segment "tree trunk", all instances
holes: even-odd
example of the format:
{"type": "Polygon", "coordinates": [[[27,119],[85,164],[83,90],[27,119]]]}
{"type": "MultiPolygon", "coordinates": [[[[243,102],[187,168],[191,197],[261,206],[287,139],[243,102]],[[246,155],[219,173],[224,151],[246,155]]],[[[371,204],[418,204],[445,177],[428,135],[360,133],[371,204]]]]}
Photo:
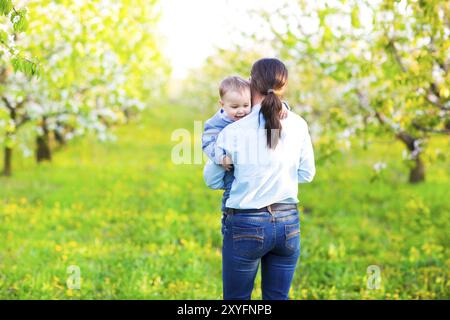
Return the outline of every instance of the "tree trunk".
{"type": "Polygon", "coordinates": [[[415,165],[410,171],[409,182],[412,183],[417,183],[421,182],[425,180],[425,168],[423,163],[419,155],[418,155],[415,160],[415,165]]]}
{"type": "Polygon", "coordinates": [[[43,136],[38,136],[36,140],[37,146],[36,154],[36,158],[37,162],[50,161],[51,161],[51,152],[48,143],[48,135],[47,137],[43,136]]]}
{"type": "Polygon", "coordinates": [[[66,141],[64,137],[58,130],[54,130],[53,132],[55,140],[57,141],[60,146],[62,146],[66,145],[66,141]]]}
{"type": "Polygon", "coordinates": [[[418,139],[404,132],[397,133],[397,138],[401,140],[406,146],[411,154],[414,154],[414,158],[415,163],[414,167],[410,169],[409,182],[412,183],[417,183],[425,181],[425,168],[423,163],[420,157],[421,151],[418,143],[418,139]]]}
{"type": "Polygon", "coordinates": [[[5,146],[4,151],[4,169],[2,174],[5,176],[11,176],[12,172],[12,148],[8,147],[5,146]]]}
{"type": "Polygon", "coordinates": [[[38,163],[40,162],[47,161],[51,161],[51,151],[49,145],[49,133],[48,129],[46,125],[46,120],[44,117],[42,125],[43,133],[41,136],[37,136],[36,141],[37,146],[36,153],[36,159],[38,163]]]}
{"type": "Polygon", "coordinates": [[[444,125],[446,130],[450,130],[450,119],[446,119],[445,124],[444,125]]]}

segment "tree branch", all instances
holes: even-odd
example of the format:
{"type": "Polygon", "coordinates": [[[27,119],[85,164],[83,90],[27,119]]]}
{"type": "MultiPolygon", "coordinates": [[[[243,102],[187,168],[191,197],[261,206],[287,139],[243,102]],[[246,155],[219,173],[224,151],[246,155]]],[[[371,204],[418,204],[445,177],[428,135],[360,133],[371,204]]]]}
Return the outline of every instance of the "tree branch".
{"type": "Polygon", "coordinates": [[[407,71],[407,70],[402,61],[400,56],[399,56],[397,48],[395,47],[395,43],[393,39],[389,39],[388,46],[388,48],[390,48],[393,55],[397,63],[400,67],[403,72],[406,73],[407,71]]]}
{"type": "Polygon", "coordinates": [[[62,115],[69,115],[70,113],[71,112],[63,111],[57,111],[59,112],[47,113],[42,116],[46,118],[46,119],[51,118],[62,115]]]}
{"type": "Polygon", "coordinates": [[[30,120],[32,119],[27,115],[24,115],[21,119],[16,125],[16,127],[17,129],[24,125],[24,124],[30,120]]]}
{"type": "Polygon", "coordinates": [[[396,136],[398,139],[405,143],[405,144],[410,151],[413,151],[415,148],[414,143],[416,139],[412,136],[408,134],[405,132],[399,132],[396,136]]]}
{"type": "Polygon", "coordinates": [[[450,111],[450,108],[445,107],[440,101],[440,99],[434,95],[434,94],[430,89],[429,91],[429,95],[426,95],[425,97],[427,101],[436,107],[442,110],[446,111],[450,111]],[[431,97],[435,98],[435,100],[434,101],[431,97]]]}
{"type": "MultiPolygon", "coordinates": [[[[34,65],[36,65],[36,62],[33,61],[25,57],[17,55],[16,53],[15,56],[18,56],[25,61],[34,65]]],[[[12,50],[10,46],[6,43],[4,41],[0,40],[0,43],[4,45],[3,46],[10,50],[12,50]]]]}
{"type": "Polygon", "coordinates": [[[427,46],[427,50],[436,62],[439,67],[446,73],[448,73],[448,67],[449,63],[448,59],[447,59],[443,61],[434,55],[437,51],[435,45],[435,40],[433,35],[431,33],[430,38],[430,44],[431,45],[427,46]]]}
{"type": "Polygon", "coordinates": [[[2,98],[1,98],[5,104],[7,108],[8,108],[10,112],[14,112],[14,109],[9,101],[6,97],[2,96],[2,98]]]}
{"type": "Polygon", "coordinates": [[[381,123],[387,125],[396,133],[401,132],[401,129],[399,125],[395,123],[390,119],[383,114],[375,110],[371,107],[370,106],[366,96],[358,89],[356,91],[360,104],[361,107],[368,112],[375,115],[375,116],[379,121],[381,123]]]}
{"type": "Polygon", "coordinates": [[[415,122],[412,123],[415,128],[421,131],[433,133],[440,134],[450,134],[450,129],[441,129],[443,130],[437,129],[424,127],[420,125],[415,122]]]}
{"type": "MultiPolygon", "coordinates": [[[[426,100],[435,106],[441,109],[442,110],[449,111],[450,109],[444,106],[444,105],[441,101],[441,96],[440,96],[437,84],[434,82],[432,82],[429,87],[428,92],[437,99],[435,101],[428,96],[426,96],[426,100]]],[[[394,39],[389,39],[388,48],[390,48],[398,65],[399,65],[403,72],[407,72],[407,70],[402,61],[400,55],[399,57],[398,51],[395,45],[394,39]]],[[[442,64],[438,63],[442,69],[446,72],[447,72],[447,65],[446,63],[442,64]]],[[[432,44],[433,42],[433,38],[431,36],[430,40],[432,44]]]]}

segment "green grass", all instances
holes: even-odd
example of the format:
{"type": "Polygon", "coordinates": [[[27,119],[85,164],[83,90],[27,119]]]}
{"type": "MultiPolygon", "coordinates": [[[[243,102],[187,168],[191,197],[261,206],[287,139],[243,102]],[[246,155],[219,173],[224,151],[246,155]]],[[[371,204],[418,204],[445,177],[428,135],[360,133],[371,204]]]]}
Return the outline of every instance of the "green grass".
{"type": "MultiPolygon", "coordinates": [[[[177,143],[170,140],[174,128],[185,128],[193,132],[193,120],[207,117],[182,108],[171,106],[147,110],[141,122],[131,123],[116,130],[117,142],[100,143],[88,137],[71,142],[65,149],[56,153],[53,162],[37,166],[31,158],[23,159],[16,151],[12,178],[0,178],[0,299],[222,299],[221,271],[220,192],[208,190],[202,181],[202,165],[174,165],[171,160],[171,149],[177,143]],[[66,285],[68,265],[80,266],[81,273],[81,290],[70,290],[66,285]]],[[[301,216],[301,256],[290,295],[294,299],[449,299],[449,219],[450,215],[448,163],[438,163],[427,168],[427,182],[416,185],[406,184],[407,170],[401,163],[402,145],[384,139],[366,151],[359,148],[317,168],[317,174],[313,183],[300,186],[301,216]],[[381,267],[381,289],[367,290],[367,268],[370,264],[381,267]],[[388,165],[379,179],[371,183],[372,164],[384,160],[388,165]]],[[[252,298],[261,299],[259,273],[252,298]]]]}

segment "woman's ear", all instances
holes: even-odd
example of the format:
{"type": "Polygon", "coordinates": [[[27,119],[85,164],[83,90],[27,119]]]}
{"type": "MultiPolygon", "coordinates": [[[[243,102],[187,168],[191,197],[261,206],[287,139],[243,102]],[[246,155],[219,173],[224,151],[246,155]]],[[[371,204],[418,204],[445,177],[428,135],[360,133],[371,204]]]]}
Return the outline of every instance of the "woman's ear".
{"type": "Polygon", "coordinates": [[[221,100],[219,100],[219,103],[222,108],[224,106],[224,102],[221,100]]]}

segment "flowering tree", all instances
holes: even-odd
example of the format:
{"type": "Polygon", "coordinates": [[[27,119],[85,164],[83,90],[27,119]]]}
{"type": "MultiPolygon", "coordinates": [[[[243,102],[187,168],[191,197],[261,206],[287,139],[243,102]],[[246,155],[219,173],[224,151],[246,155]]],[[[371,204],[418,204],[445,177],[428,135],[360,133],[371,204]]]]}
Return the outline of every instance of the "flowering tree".
{"type": "Polygon", "coordinates": [[[425,169],[422,157],[426,149],[427,143],[434,134],[450,134],[450,79],[448,71],[450,62],[450,5],[448,1],[393,1],[389,0],[371,1],[336,1],[331,3],[326,1],[311,2],[303,1],[288,2],[284,8],[275,13],[258,13],[263,25],[268,29],[269,39],[279,54],[291,67],[293,76],[302,86],[295,97],[326,122],[331,117],[333,121],[324,125],[341,127],[341,137],[347,138],[352,135],[367,132],[388,132],[404,143],[411,166],[409,181],[414,183],[425,180],[425,169]]]}
{"type": "Polygon", "coordinates": [[[18,36],[27,29],[28,24],[27,15],[27,9],[23,8],[17,9],[12,1],[13,0],[0,0],[0,64],[2,65],[1,74],[1,80],[5,77],[6,70],[5,65],[12,65],[16,71],[20,71],[30,76],[38,74],[38,63],[25,57],[21,54],[21,50],[17,47],[16,42],[18,36]]]}
{"type": "Polygon", "coordinates": [[[27,18],[27,8],[17,9],[11,0],[0,0],[0,92],[2,101],[6,110],[0,110],[0,128],[4,130],[5,141],[4,168],[4,174],[9,175],[11,171],[12,142],[15,136],[14,131],[24,123],[20,118],[22,117],[18,111],[25,102],[19,99],[17,103],[13,103],[7,99],[4,95],[6,91],[5,84],[11,72],[10,68],[12,67],[14,71],[19,72],[28,77],[38,75],[38,63],[28,58],[24,57],[19,46],[17,46],[17,41],[20,36],[27,28],[28,23],[27,18]]]}
{"type": "Polygon", "coordinates": [[[32,55],[41,57],[42,63],[42,71],[40,77],[29,81],[20,73],[9,73],[4,82],[3,101],[15,111],[16,118],[6,114],[4,129],[7,133],[5,141],[5,163],[4,174],[11,174],[11,169],[6,166],[12,162],[6,158],[13,146],[19,143],[18,128],[30,131],[36,136],[36,161],[51,160],[51,148],[49,142],[52,137],[61,143],[83,134],[93,132],[102,140],[113,138],[108,129],[111,125],[125,121],[125,117],[132,110],[141,110],[152,96],[157,96],[163,88],[169,71],[167,65],[157,46],[158,35],[152,31],[159,17],[156,1],[129,0],[113,1],[108,0],[83,2],[34,0],[27,3],[30,13],[30,31],[20,44],[32,55]]]}

